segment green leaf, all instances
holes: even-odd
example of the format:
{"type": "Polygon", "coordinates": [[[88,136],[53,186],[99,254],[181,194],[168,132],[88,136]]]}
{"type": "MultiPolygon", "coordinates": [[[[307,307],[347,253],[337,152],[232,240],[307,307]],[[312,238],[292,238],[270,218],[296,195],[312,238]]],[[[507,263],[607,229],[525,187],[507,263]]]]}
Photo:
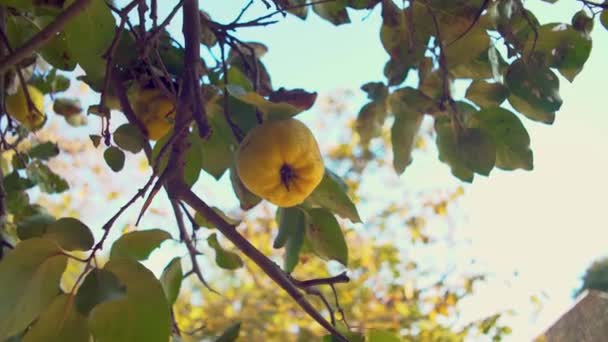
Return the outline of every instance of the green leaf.
{"type": "Polygon", "coordinates": [[[419,90],[411,87],[404,87],[395,91],[389,95],[388,100],[390,111],[396,114],[418,113],[421,114],[428,113],[435,104],[434,101],[419,90]]]}
{"type": "Polygon", "coordinates": [[[350,23],[350,19],[347,12],[346,8],[347,4],[347,0],[338,0],[334,1],[321,3],[314,3],[313,7],[313,11],[322,18],[337,26],[347,23],[350,23]]]}
{"type": "Polygon", "coordinates": [[[449,68],[453,67],[457,65],[470,63],[485,51],[487,51],[490,45],[490,39],[485,29],[482,28],[477,25],[464,36],[455,41],[451,42],[445,49],[445,57],[449,68]]]}
{"type": "Polygon", "coordinates": [[[2,300],[0,300],[0,340],[3,340],[22,331],[47,308],[59,293],[59,282],[67,264],[67,257],[61,254],[59,247],[51,240],[39,238],[33,238],[19,243],[14,249],[4,256],[0,263],[0,293],[2,293],[2,300]]]}
{"type": "Polygon", "coordinates": [[[99,304],[109,301],[115,301],[123,299],[126,297],[126,287],[119,279],[119,278],[108,270],[95,268],[88,273],[79,288],[74,300],[76,309],[83,315],[88,316],[91,311],[99,304]]]}
{"type": "Polygon", "coordinates": [[[284,102],[272,102],[267,100],[259,94],[253,91],[246,91],[243,87],[232,84],[227,85],[227,87],[229,94],[243,102],[250,104],[258,108],[265,116],[269,120],[275,120],[293,117],[303,111],[303,109],[284,102]]]}
{"type": "Polygon", "coordinates": [[[216,179],[220,179],[226,170],[232,165],[237,144],[229,125],[224,117],[222,107],[214,103],[207,105],[207,113],[212,132],[210,137],[206,140],[202,141],[200,151],[202,159],[202,168],[216,179]]]}
{"type": "Polygon", "coordinates": [[[109,167],[115,172],[121,171],[124,166],[125,162],[125,156],[124,152],[117,147],[111,146],[106,149],[104,153],[104,159],[109,167]]]}
{"type": "Polygon", "coordinates": [[[127,258],[132,258],[136,260],[143,260],[147,259],[154,249],[159,248],[162,242],[166,240],[171,239],[171,235],[166,231],[159,229],[151,229],[149,230],[144,230],[128,232],[115,241],[110,252],[110,259],[127,258]]]}
{"type": "Polygon", "coordinates": [[[395,113],[395,119],[391,131],[391,141],[393,153],[393,165],[395,170],[398,174],[402,174],[406,168],[412,161],[411,155],[415,142],[423,117],[422,113],[409,112],[411,113],[404,112],[402,113],[395,113]]]}
{"type": "Polygon", "coordinates": [[[533,157],[532,152],[529,147],[530,143],[530,138],[525,128],[517,116],[507,109],[495,107],[482,110],[474,114],[473,118],[477,121],[477,125],[487,134],[491,137],[496,147],[496,166],[505,170],[512,170],[520,168],[526,170],[532,170],[533,166],[533,157]]]}
{"type": "Polygon", "coordinates": [[[32,9],[34,5],[33,0],[0,0],[0,5],[14,8],[24,10],[32,9]]]}
{"type": "Polygon", "coordinates": [[[387,79],[389,86],[393,86],[398,85],[404,82],[409,72],[410,68],[409,66],[399,62],[391,58],[386,63],[384,67],[383,73],[387,79]]]}
{"type": "MultiPolygon", "coordinates": [[[[48,42],[40,50],[42,57],[51,65],[58,69],[66,71],[72,71],[76,68],[77,61],[69,47],[67,37],[64,31],[60,31],[48,42]]],[[[52,16],[39,16],[36,21],[40,29],[43,29],[56,19],[52,16]]]]}
{"type": "MultiPolygon", "coordinates": [[[[198,212],[196,212],[194,219],[196,224],[200,227],[211,229],[215,229],[217,227],[212,223],[203,215],[198,212]]],[[[220,209],[214,206],[210,208],[225,221],[232,225],[237,225],[241,222],[228,216],[220,209]]]]}
{"type": "Polygon", "coordinates": [[[46,231],[48,226],[54,222],[55,222],[55,218],[52,216],[45,213],[40,213],[28,217],[18,223],[17,228],[17,235],[20,240],[25,240],[30,239],[36,237],[41,237],[46,231]]]}
{"type": "Polygon", "coordinates": [[[256,195],[252,193],[245,187],[240,178],[236,169],[236,165],[234,162],[230,167],[230,178],[233,190],[235,194],[239,200],[240,204],[240,208],[243,210],[248,210],[254,207],[261,202],[261,198],[256,195]]]}
{"type": "Polygon", "coordinates": [[[336,260],[346,266],[348,265],[348,249],[340,226],[332,213],[324,209],[311,209],[307,211],[309,217],[308,224],[306,228],[306,235],[311,245],[313,252],[324,259],[336,260]]]}
{"type": "Polygon", "coordinates": [[[286,9],[287,12],[298,17],[303,20],[307,18],[308,10],[309,6],[305,6],[307,0],[286,0],[288,9],[286,9]]]}
{"type": "Polygon", "coordinates": [[[494,167],[496,158],[496,148],[490,137],[481,130],[476,128],[469,128],[464,131],[462,136],[459,137],[458,146],[461,155],[466,166],[475,172],[487,176],[494,167]]]}
{"type": "Polygon", "coordinates": [[[55,143],[51,142],[44,142],[46,143],[39,144],[33,147],[28,151],[28,155],[33,159],[35,158],[45,160],[47,160],[58,155],[59,153],[59,148],[55,143]]]}
{"type": "MultiPolygon", "coordinates": [[[[102,57],[110,45],[114,36],[116,26],[115,19],[106,3],[102,1],[91,1],[86,8],[68,22],[63,31],[69,48],[74,58],[85,71],[88,77],[101,80],[105,77],[105,61],[102,57]]],[[[67,0],[64,4],[64,9],[73,4],[77,0],[67,0]]]]}
{"type": "Polygon", "coordinates": [[[236,341],[239,335],[241,326],[241,322],[237,322],[228,327],[215,341],[216,342],[231,342],[236,341]]]}
{"type": "Polygon", "coordinates": [[[191,187],[195,184],[199,177],[202,166],[202,160],[203,156],[201,152],[202,145],[204,144],[203,140],[200,137],[197,130],[192,132],[188,136],[188,141],[190,146],[186,152],[185,158],[184,175],[184,180],[187,186],[191,187]]]}
{"type": "Polygon", "coordinates": [[[587,35],[589,35],[593,29],[594,25],[594,21],[593,18],[589,17],[585,10],[581,10],[576,12],[572,18],[571,23],[574,29],[587,35]]]}
{"type": "MultiPolygon", "coordinates": [[[[5,176],[3,180],[4,186],[4,190],[8,193],[25,190],[32,188],[36,184],[30,180],[26,178],[21,177],[16,170],[5,176]]],[[[17,160],[21,158],[16,158],[17,160]]]]}
{"type": "Polygon", "coordinates": [[[66,181],[58,175],[49,169],[47,165],[43,164],[40,160],[35,160],[28,165],[26,170],[28,178],[29,178],[39,186],[41,191],[47,193],[51,194],[56,193],[60,193],[68,189],[69,187],[66,181]]]}
{"type": "Polygon", "coordinates": [[[373,329],[368,332],[368,342],[397,342],[401,341],[399,337],[395,336],[393,333],[381,330],[373,329]]]}
{"type": "Polygon", "coordinates": [[[562,100],[559,94],[559,81],[556,75],[549,69],[536,64],[528,64],[520,59],[512,63],[507,71],[505,79],[506,86],[510,89],[511,95],[508,100],[514,108],[532,120],[538,121],[549,124],[553,122],[555,112],[562,106],[562,100]]]}
{"type": "Polygon", "coordinates": [[[90,335],[88,330],[86,318],[74,309],[74,304],[66,293],[56,297],[50,305],[41,315],[35,324],[27,332],[23,339],[23,342],[37,342],[41,341],[50,342],[63,342],[67,341],[80,342],[85,342],[90,340],[90,335]]]}
{"type": "Polygon", "coordinates": [[[207,238],[208,245],[215,250],[216,254],[215,260],[217,265],[222,268],[232,270],[237,269],[243,266],[243,263],[239,255],[237,254],[223,249],[219,243],[215,232],[207,238]]]}
{"type": "Polygon", "coordinates": [[[356,130],[359,136],[361,145],[367,146],[372,139],[380,135],[382,130],[382,127],[387,116],[387,111],[385,103],[382,101],[376,101],[365,104],[361,109],[358,115],[356,123],[356,130]]]}
{"type": "Polygon", "coordinates": [[[174,304],[179,294],[183,278],[183,274],[181,264],[181,259],[178,257],[174,257],[165,268],[162,273],[160,278],[160,282],[170,305],[174,304]]]}
{"type": "Polygon", "coordinates": [[[130,152],[135,154],[142,150],[145,143],[145,139],[138,128],[136,126],[127,123],[120,126],[116,129],[113,135],[114,142],[122,149],[130,152]]]}
{"type": "Polygon", "coordinates": [[[381,0],[349,0],[348,2],[348,6],[352,8],[361,10],[362,9],[371,9],[381,2],[381,0]]]}
{"type": "Polygon", "coordinates": [[[171,329],[171,321],[170,308],[161,285],[152,272],[132,259],[123,258],[115,260],[110,260],[104,269],[113,273],[127,288],[126,298],[119,300],[107,301],[96,306],[91,312],[89,318],[89,326],[97,342],[130,342],[135,341],[158,342],[165,342],[169,340],[171,329]]]}
{"type": "Polygon", "coordinates": [[[466,63],[457,65],[451,68],[450,69],[450,75],[456,78],[461,78],[484,79],[493,77],[497,78],[508,65],[502,57],[495,47],[491,46],[489,49],[483,52],[476,58],[466,63]]]}
{"type": "Polygon", "coordinates": [[[68,217],[64,217],[54,222],[47,227],[44,237],[56,241],[62,249],[70,251],[78,250],[81,251],[86,251],[92,248],[94,242],[94,238],[92,232],[87,226],[77,219],[68,217]]]}
{"type": "Polygon", "coordinates": [[[465,97],[482,108],[499,106],[509,95],[509,90],[505,86],[500,83],[490,83],[484,80],[475,80],[468,86],[465,97]]]}
{"type": "Polygon", "coordinates": [[[61,75],[57,75],[57,69],[53,69],[45,74],[37,74],[33,75],[29,82],[29,83],[37,88],[44,94],[57,93],[66,91],[69,87],[71,83],[70,79],[65,76],[61,75]]]}
{"type": "Polygon", "coordinates": [[[542,108],[535,107],[525,100],[515,95],[511,94],[508,98],[508,101],[515,110],[524,115],[528,118],[532,120],[542,122],[548,124],[552,124],[555,119],[555,112],[544,111],[542,108]]]}
{"type": "Polygon", "coordinates": [[[425,7],[416,3],[404,10],[400,9],[393,1],[382,1],[382,16],[383,20],[381,28],[380,37],[383,46],[385,50],[391,57],[394,63],[401,63],[403,68],[417,65],[423,58],[430,39],[431,30],[427,29],[421,30],[420,28],[432,28],[432,22],[429,21],[428,13],[425,7]],[[413,18],[413,23],[410,23],[409,18],[413,18]],[[413,32],[409,30],[413,27],[413,32]]]}
{"type": "Polygon", "coordinates": [[[39,30],[34,23],[20,16],[7,16],[6,21],[6,34],[10,44],[12,48],[16,48],[21,46],[25,44],[28,40],[36,34],[39,30]]]}
{"type": "Polygon", "coordinates": [[[340,177],[327,168],[321,182],[309,197],[309,201],[313,204],[327,209],[343,218],[349,219],[351,222],[355,223],[362,222],[356,207],[347,194],[345,186],[340,177]]]}
{"type": "Polygon", "coordinates": [[[461,155],[457,142],[457,138],[453,130],[449,119],[443,119],[435,121],[435,129],[437,134],[436,139],[436,143],[439,154],[439,160],[449,165],[453,175],[462,180],[468,182],[472,182],[474,177],[474,172],[464,161],[461,155]]]}
{"type": "Polygon", "coordinates": [[[582,69],[590,54],[592,46],[590,38],[584,33],[579,32],[569,25],[558,23],[552,23],[543,25],[538,28],[538,39],[531,34],[526,43],[526,51],[531,51],[534,45],[534,53],[537,59],[541,54],[545,62],[548,62],[547,66],[555,68],[567,79],[572,82],[582,69]]]}
{"type": "Polygon", "coordinates": [[[294,233],[299,226],[304,227],[305,222],[305,218],[304,214],[301,209],[296,207],[292,207],[286,208],[278,207],[276,216],[279,230],[272,247],[276,249],[284,247],[288,240],[294,233]]]}
{"type": "Polygon", "coordinates": [[[100,144],[101,140],[101,136],[99,135],[89,135],[89,137],[94,147],[97,148],[100,144]]]}
{"type": "Polygon", "coordinates": [[[303,246],[305,238],[306,230],[306,218],[304,218],[304,221],[294,226],[287,239],[285,246],[284,264],[284,268],[285,272],[289,273],[293,272],[299,261],[299,256],[303,246]]]}
{"type": "Polygon", "coordinates": [[[605,9],[601,12],[600,17],[600,22],[604,27],[607,31],[608,29],[608,9],[605,9]]]}

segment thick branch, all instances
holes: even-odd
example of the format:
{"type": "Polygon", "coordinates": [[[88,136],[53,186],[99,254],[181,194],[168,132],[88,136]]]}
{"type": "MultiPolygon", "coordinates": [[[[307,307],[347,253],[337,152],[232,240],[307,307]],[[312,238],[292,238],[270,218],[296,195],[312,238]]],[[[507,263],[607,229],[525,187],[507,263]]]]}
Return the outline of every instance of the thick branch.
{"type": "Polygon", "coordinates": [[[60,31],[65,27],[67,23],[80,13],[90,4],[92,0],[76,0],[75,2],[59,14],[53,22],[48,25],[24,44],[7,57],[0,60],[0,74],[1,74],[27,57],[50,40],[60,31]]]}
{"type": "Polygon", "coordinates": [[[228,239],[259,267],[276,283],[282,288],[301,306],[304,311],[334,336],[341,341],[348,341],[345,337],[332,326],[303,295],[283,271],[273,262],[269,259],[254,246],[237,231],[234,226],[228,223],[215,212],[184,184],[174,184],[170,190],[174,196],[182,200],[195,210],[203,215],[228,239]]]}

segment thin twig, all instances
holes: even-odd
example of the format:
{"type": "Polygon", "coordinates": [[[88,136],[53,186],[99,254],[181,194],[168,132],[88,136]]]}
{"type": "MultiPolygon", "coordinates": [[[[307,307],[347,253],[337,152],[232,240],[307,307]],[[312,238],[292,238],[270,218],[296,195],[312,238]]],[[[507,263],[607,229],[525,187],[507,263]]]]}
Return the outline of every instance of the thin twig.
{"type": "Polygon", "coordinates": [[[350,279],[345,272],[344,272],[336,276],[323,278],[311,279],[302,281],[292,278],[293,281],[297,286],[302,288],[306,287],[310,287],[320,285],[330,285],[338,283],[346,283],[350,281],[350,279]]]}
{"type": "Polygon", "coordinates": [[[192,241],[189,237],[183,219],[182,213],[177,200],[171,198],[171,205],[173,209],[180,235],[187,248],[190,258],[192,266],[192,270],[202,284],[209,290],[214,293],[218,294],[220,293],[210,287],[205,278],[202,272],[199,264],[196,258],[201,253],[197,250],[192,241]]]}
{"type": "Polygon", "coordinates": [[[586,0],[577,0],[579,1],[586,5],[595,7],[604,9],[608,9],[608,3],[598,3],[586,0]]]}

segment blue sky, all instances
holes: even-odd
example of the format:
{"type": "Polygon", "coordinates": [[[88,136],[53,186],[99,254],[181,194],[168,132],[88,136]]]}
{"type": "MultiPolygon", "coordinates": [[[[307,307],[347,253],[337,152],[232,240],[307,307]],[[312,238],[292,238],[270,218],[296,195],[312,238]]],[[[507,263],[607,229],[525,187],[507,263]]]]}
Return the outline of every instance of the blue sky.
{"type": "MultiPolygon", "coordinates": [[[[458,264],[472,258],[490,274],[488,282],[480,287],[479,293],[464,303],[464,319],[507,309],[517,309],[517,315],[504,318],[514,329],[513,341],[530,339],[561,314],[572,303],[571,292],[578,285],[581,273],[593,259],[607,254],[608,231],[604,211],[605,195],[608,191],[608,154],[604,151],[608,144],[608,115],[605,104],[606,86],[604,82],[608,57],[608,32],[598,22],[593,33],[593,50],[584,70],[572,84],[562,78],[560,90],[564,103],[554,124],[550,126],[523,120],[531,136],[535,159],[535,171],[500,172],[495,170],[489,178],[477,177],[472,185],[465,185],[465,194],[459,206],[462,217],[454,228],[460,237],[470,241],[469,247],[461,253],[446,252],[436,257],[454,258],[451,262],[458,264]],[[546,294],[544,311],[537,315],[529,297],[542,292],[546,294]]],[[[270,47],[263,61],[270,70],[274,86],[299,87],[324,93],[346,88],[354,90],[353,109],[365,101],[358,87],[366,82],[383,80],[382,69],[387,58],[379,39],[379,8],[371,12],[350,12],[353,24],[335,27],[311,14],[306,22],[290,16],[271,28],[243,29],[237,36],[246,41],[260,41],[270,47]]],[[[454,187],[460,183],[450,175],[448,167],[438,161],[435,154],[415,155],[416,160],[399,180],[403,188],[420,190],[441,187],[454,187]]],[[[576,0],[562,1],[553,6],[539,0],[528,0],[525,5],[536,13],[541,23],[570,20],[570,16],[582,7],[576,0]]],[[[217,22],[230,22],[245,1],[204,1],[205,8],[217,22]]],[[[198,182],[204,183],[216,203],[234,203],[233,195],[225,195],[225,183],[213,184],[208,177],[198,182]]],[[[256,2],[246,18],[254,18],[266,11],[260,0],[256,2]]],[[[169,30],[176,37],[181,37],[181,19],[179,13],[169,30]]],[[[164,265],[166,258],[158,256],[150,263],[164,265]]],[[[314,109],[305,116],[310,118],[319,113],[314,109]]],[[[162,8],[160,15],[166,15],[171,8],[162,8]]],[[[401,195],[396,190],[393,196],[401,195]]]]}

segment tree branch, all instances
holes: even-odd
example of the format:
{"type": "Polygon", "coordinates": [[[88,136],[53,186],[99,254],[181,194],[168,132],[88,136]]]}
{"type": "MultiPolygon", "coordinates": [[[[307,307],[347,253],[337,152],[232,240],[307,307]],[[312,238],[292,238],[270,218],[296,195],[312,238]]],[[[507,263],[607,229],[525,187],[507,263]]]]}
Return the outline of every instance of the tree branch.
{"type": "Polygon", "coordinates": [[[18,48],[11,54],[1,60],[0,61],[0,74],[2,74],[41,47],[50,40],[60,31],[65,27],[67,23],[80,13],[90,4],[92,0],[76,0],[75,2],[59,14],[53,22],[48,25],[29,40],[25,44],[18,48]]]}
{"type": "Polygon", "coordinates": [[[304,296],[297,288],[288,276],[273,262],[269,259],[254,246],[237,231],[234,226],[227,222],[216,213],[184,184],[173,184],[169,191],[176,197],[183,200],[187,204],[202,215],[218,228],[217,229],[259,267],[276,283],[288,293],[300,306],[305,312],[335,337],[342,341],[349,342],[346,338],[331,325],[304,296]]]}

